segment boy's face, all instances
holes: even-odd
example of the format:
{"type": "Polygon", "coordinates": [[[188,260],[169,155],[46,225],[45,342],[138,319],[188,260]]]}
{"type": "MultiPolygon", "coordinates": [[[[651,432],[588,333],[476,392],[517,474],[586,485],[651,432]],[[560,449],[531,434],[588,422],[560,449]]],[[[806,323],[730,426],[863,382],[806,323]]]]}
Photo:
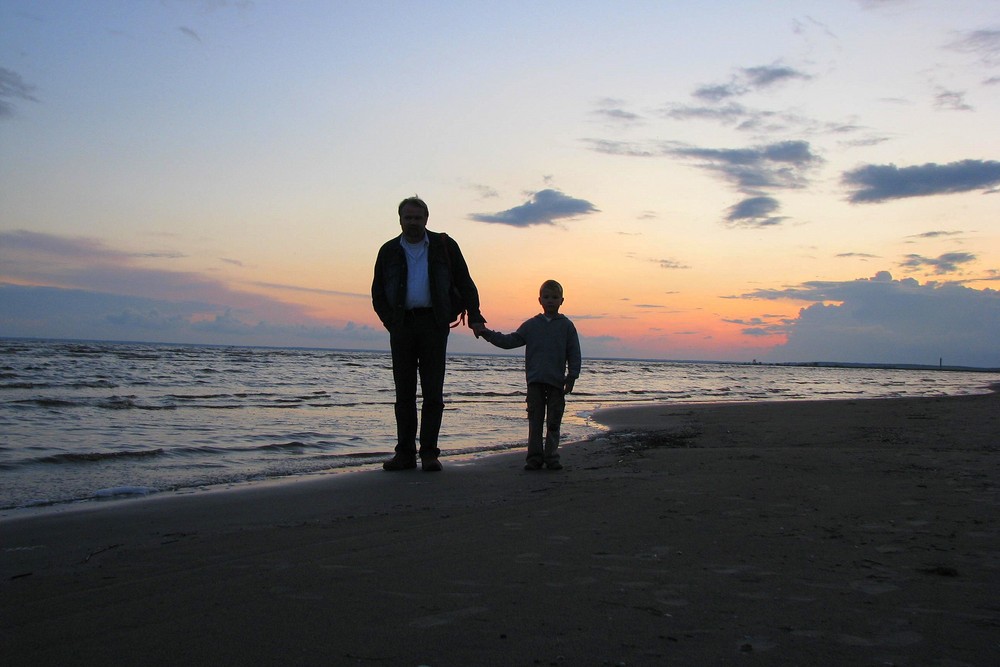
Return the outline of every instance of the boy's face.
{"type": "Polygon", "coordinates": [[[558,313],[560,307],[563,303],[564,299],[555,290],[549,289],[542,289],[538,300],[546,315],[553,315],[558,313]]]}

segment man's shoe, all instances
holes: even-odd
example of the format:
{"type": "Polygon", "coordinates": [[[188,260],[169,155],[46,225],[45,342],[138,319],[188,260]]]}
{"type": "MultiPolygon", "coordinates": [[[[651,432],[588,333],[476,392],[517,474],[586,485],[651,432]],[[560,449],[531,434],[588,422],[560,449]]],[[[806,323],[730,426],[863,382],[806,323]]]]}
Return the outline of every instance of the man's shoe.
{"type": "Polygon", "coordinates": [[[424,472],[436,472],[442,470],[442,465],[437,458],[428,458],[423,460],[422,458],[421,467],[424,472]]]}
{"type": "Polygon", "coordinates": [[[562,470],[563,468],[562,464],[557,461],[546,462],[546,467],[550,470],[562,470]]]}
{"type": "Polygon", "coordinates": [[[383,469],[387,471],[398,471],[412,469],[416,469],[416,462],[415,458],[401,456],[397,454],[391,459],[383,463],[383,469]]]}
{"type": "Polygon", "coordinates": [[[524,470],[529,471],[536,471],[542,469],[542,464],[536,461],[528,461],[524,466],[524,470]]]}

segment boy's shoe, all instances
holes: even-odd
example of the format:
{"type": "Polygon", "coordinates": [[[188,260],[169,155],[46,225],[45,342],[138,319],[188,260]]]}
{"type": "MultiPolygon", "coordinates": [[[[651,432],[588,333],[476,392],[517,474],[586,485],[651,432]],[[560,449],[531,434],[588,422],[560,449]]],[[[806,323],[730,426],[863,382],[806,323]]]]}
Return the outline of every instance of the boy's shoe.
{"type": "Polygon", "coordinates": [[[439,458],[426,458],[421,460],[421,465],[422,471],[427,472],[434,472],[443,470],[442,465],[438,459],[439,458]]]}
{"type": "Polygon", "coordinates": [[[563,465],[558,461],[551,461],[546,463],[547,469],[555,471],[556,470],[563,470],[563,465]]]}
{"type": "Polygon", "coordinates": [[[542,469],[542,464],[537,461],[529,461],[524,465],[524,470],[529,471],[536,471],[542,469]]]}
{"type": "Polygon", "coordinates": [[[398,471],[412,469],[416,469],[416,461],[414,457],[401,456],[397,453],[393,458],[383,463],[383,469],[387,471],[398,471]]]}

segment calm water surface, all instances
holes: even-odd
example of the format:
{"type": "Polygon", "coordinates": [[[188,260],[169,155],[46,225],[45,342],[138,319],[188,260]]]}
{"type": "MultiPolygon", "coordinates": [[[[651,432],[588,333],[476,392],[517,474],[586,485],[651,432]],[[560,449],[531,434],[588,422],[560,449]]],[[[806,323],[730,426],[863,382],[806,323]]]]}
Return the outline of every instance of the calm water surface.
{"type": "MultiPolygon", "coordinates": [[[[0,509],[156,492],[377,465],[394,447],[393,395],[390,359],[386,352],[0,340],[0,509]]],[[[584,359],[584,372],[568,402],[563,429],[563,441],[585,440],[601,431],[589,418],[597,408],[646,403],[954,395],[984,392],[1000,375],[974,372],[807,367],[584,359]]],[[[450,356],[446,381],[446,410],[440,445],[445,457],[523,447],[526,434],[522,356],[450,356]]]]}

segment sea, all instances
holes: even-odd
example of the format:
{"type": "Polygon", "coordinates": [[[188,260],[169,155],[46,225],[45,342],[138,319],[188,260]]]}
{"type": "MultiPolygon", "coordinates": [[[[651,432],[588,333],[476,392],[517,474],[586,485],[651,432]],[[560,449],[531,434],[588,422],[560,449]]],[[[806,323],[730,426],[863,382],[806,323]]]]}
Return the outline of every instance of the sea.
{"type": "MultiPolygon", "coordinates": [[[[379,351],[0,339],[0,510],[115,500],[158,493],[189,491],[379,467],[392,453],[395,435],[391,362],[388,352],[379,351]]],[[[837,367],[585,358],[583,372],[568,400],[561,437],[565,444],[595,438],[605,430],[591,419],[596,409],[639,404],[935,396],[986,393],[1000,374],[932,369],[837,367]]],[[[475,457],[526,446],[525,384],[522,355],[450,355],[445,384],[445,415],[439,444],[446,467],[448,457],[475,457]]]]}

